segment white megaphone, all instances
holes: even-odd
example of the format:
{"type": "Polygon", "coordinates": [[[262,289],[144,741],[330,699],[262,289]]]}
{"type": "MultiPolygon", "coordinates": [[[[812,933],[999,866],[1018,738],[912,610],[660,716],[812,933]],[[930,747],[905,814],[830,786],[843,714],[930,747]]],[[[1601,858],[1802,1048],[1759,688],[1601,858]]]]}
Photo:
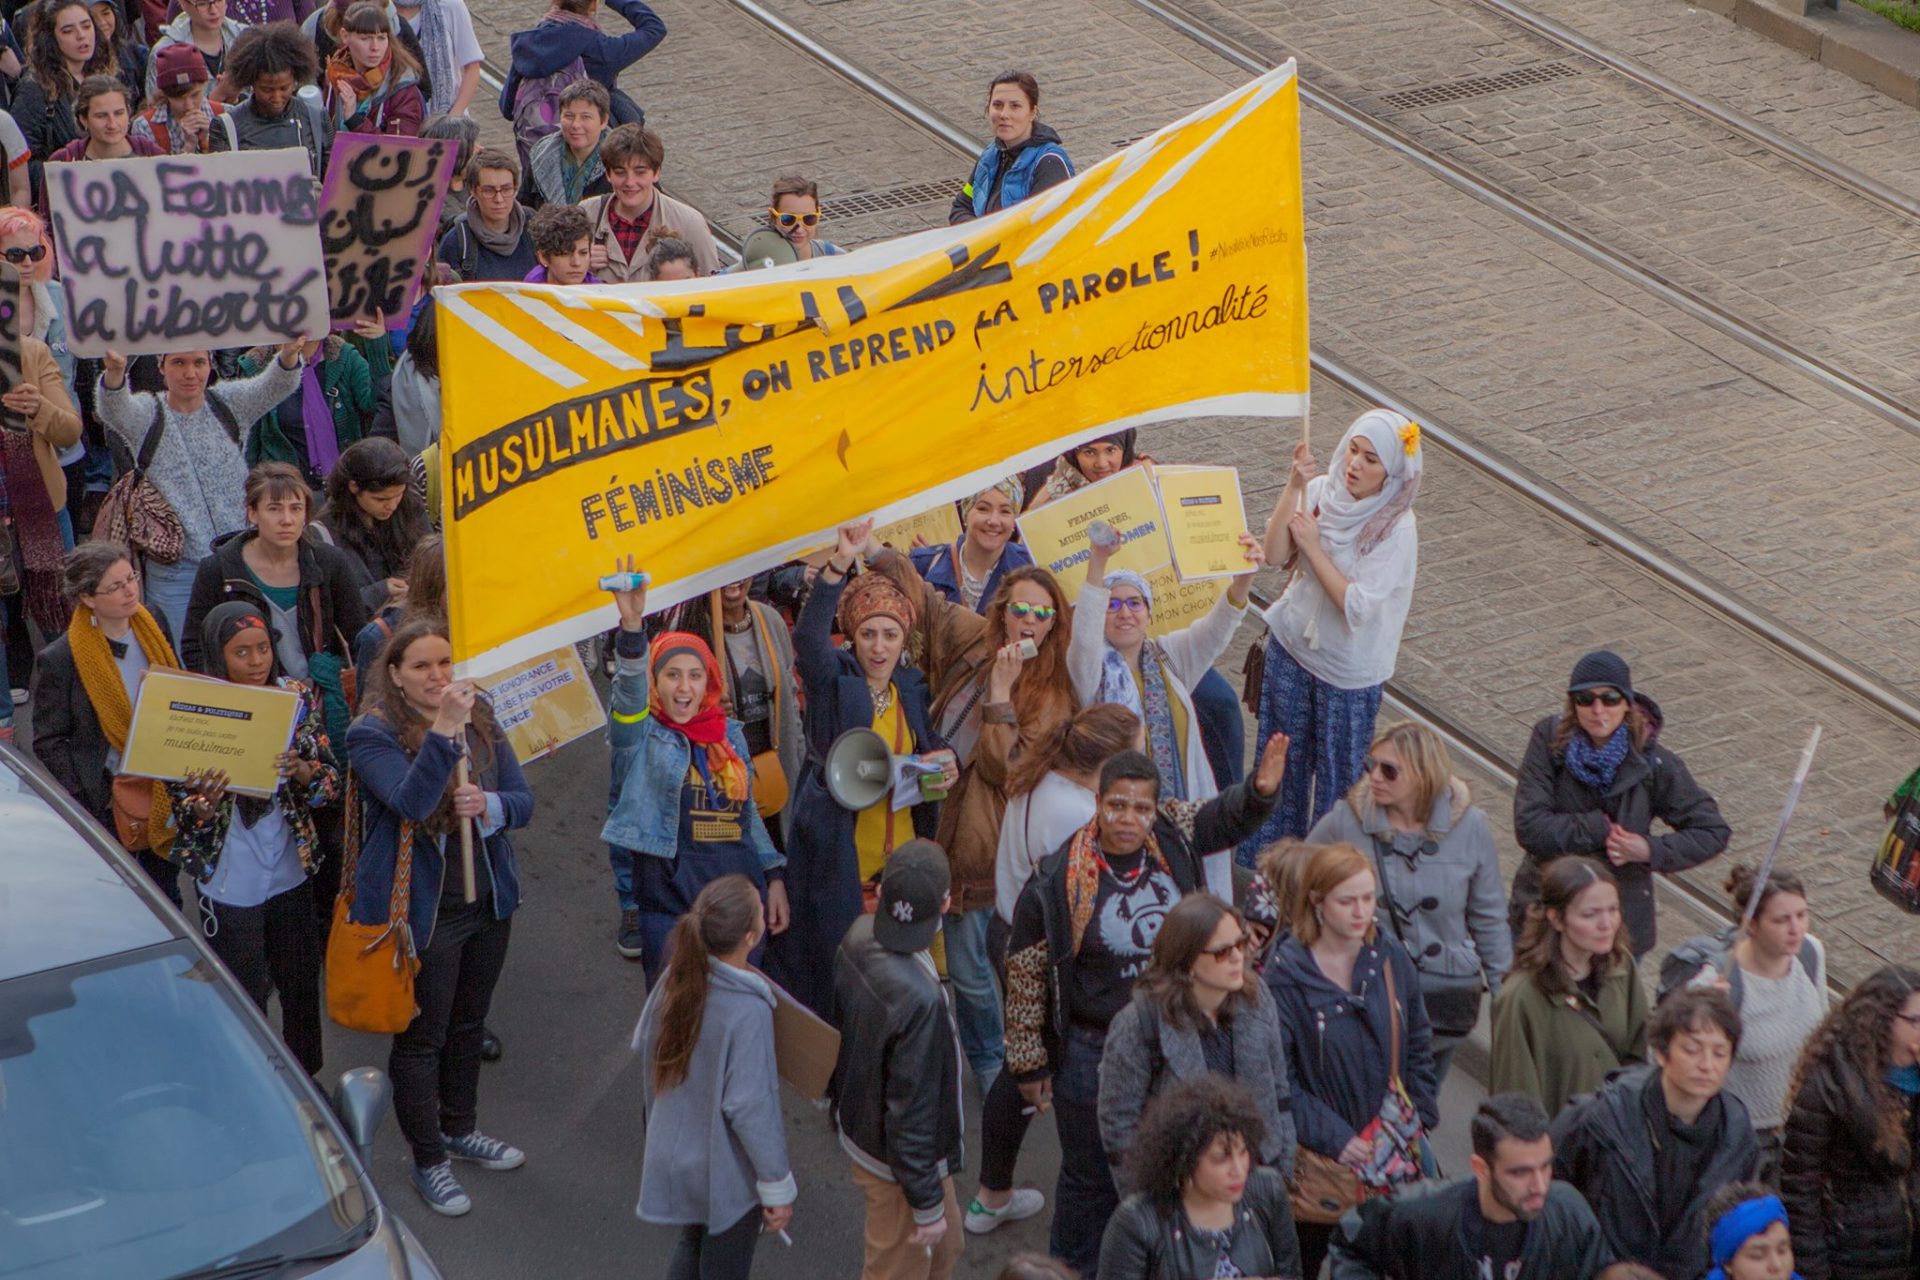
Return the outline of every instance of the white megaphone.
{"type": "Polygon", "coordinates": [[[891,796],[898,763],[912,758],[908,756],[894,757],[880,734],[868,728],[856,727],[844,731],[831,746],[825,761],[825,782],[832,799],[843,808],[858,812],[872,807],[891,796]]]}
{"type": "Polygon", "coordinates": [[[742,247],[740,270],[751,270],[798,262],[798,255],[790,242],[776,230],[763,226],[748,236],[742,247]]]}

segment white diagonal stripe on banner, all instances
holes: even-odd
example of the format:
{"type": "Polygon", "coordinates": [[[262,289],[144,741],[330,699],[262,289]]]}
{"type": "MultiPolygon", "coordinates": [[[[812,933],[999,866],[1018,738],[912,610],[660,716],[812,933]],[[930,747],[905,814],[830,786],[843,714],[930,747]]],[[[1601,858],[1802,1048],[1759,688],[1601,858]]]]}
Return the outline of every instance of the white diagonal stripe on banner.
{"type": "Polygon", "coordinates": [[[563,314],[544,298],[516,291],[506,291],[505,296],[520,310],[602,362],[624,372],[645,370],[645,363],[629,355],[596,333],[563,314]]]}
{"type": "Polygon", "coordinates": [[[525,367],[564,388],[570,389],[586,384],[587,379],[528,343],[471,304],[458,292],[449,290],[438,294],[438,302],[504,353],[516,359],[525,367]]]}
{"type": "Polygon", "coordinates": [[[1169,169],[1140,199],[1131,209],[1105,231],[1096,243],[1102,245],[1126,229],[1162,196],[1172,190],[1189,170],[1243,119],[1293,80],[1293,74],[1269,73],[1270,80],[1251,95],[1204,141],[1169,169]]]}

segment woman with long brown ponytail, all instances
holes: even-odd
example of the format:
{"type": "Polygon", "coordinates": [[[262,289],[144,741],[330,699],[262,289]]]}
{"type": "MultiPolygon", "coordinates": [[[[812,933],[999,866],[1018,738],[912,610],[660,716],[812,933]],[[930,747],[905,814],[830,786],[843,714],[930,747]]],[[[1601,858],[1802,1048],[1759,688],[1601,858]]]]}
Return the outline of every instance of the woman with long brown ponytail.
{"type": "Polygon", "coordinates": [[[651,994],[634,1034],[633,1047],[642,1054],[646,1135],[638,1215],[644,1221],[681,1227],[680,1240],[666,1271],[667,1280],[747,1280],[759,1233],[782,1231],[791,1219],[797,1191],[785,1144],[773,1034],[774,989],[746,960],[767,929],[759,889],[743,875],[727,875],[706,885],[673,930],[665,972],[651,994]]]}

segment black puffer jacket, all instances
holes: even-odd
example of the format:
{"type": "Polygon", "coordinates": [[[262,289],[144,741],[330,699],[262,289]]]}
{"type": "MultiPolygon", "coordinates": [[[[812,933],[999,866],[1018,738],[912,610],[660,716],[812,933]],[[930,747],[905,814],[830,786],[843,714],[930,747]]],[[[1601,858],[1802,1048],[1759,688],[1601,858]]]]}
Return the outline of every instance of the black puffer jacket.
{"type": "MultiPolygon", "coordinates": [[[[1144,1192],[1128,1196],[1109,1221],[1102,1239],[1099,1262],[1101,1280],[1210,1280],[1218,1274],[1219,1249],[1193,1233],[1183,1212],[1163,1213],[1144,1192]]],[[[1301,1261],[1285,1182],[1272,1168],[1252,1168],[1237,1209],[1236,1229],[1227,1253],[1242,1276],[1298,1277],[1301,1261]]]]}
{"type": "Polygon", "coordinates": [[[1725,1184],[1754,1177],[1760,1153],[1747,1110],[1730,1092],[1719,1094],[1725,1120],[1720,1141],[1702,1169],[1677,1227],[1663,1239],[1661,1201],[1673,1191],[1655,1184],[1656,1155],[1647,1092],[1661,1088],[1659,1068],[1646,1065],[1617,1073],[1602,1088],[1562,1109],[1552,1128],[1556,1176],[1580,1190],[1602,1224],[1616,1258],[1642,1263],[1675,1280],[1694,1280],[1711,1265],[1705,1235],[1707,1202],[1725,1184]]]}
{"type": "Polygon", "coordinates": [[[1609,818],[1626,829],[1649,838],[1652,863],[1616,867],[1623,915],[1637,959],[1652,949],[1656,940],[1652,872],[1673,873],[1703,863],[1725,850],[1732,833],[1712,797],[1696,783],[1679,757],[1658,744],[1662,718],[1658,704],[1642,693],[1634,697],[1652,728],[1645,748],[1631,749],[1605,793],[1579,780],[1566,768],[1564,751],[1551,746],[1559,715],[1546,717],[1535,726],[1519,774],[1514,796],[1514,830],[1526,856],[1515,876],[1510,910],[1516,931],[1528,905],[1538,900],[1539,868],[1562,855],[1589,855],[1604,861],[1609,818]],[[1655,836],[1651,828],[1657,818],[1672,830],[1655,836]]]}
{"type": "Polygon", "coordinates": [[[854,921],[834,958],[834,997],[842,1039],[830,1088],[838,1130],[863,1166],[898,1183],[918,1223],[932,1222],[942,1216],[942,1178],[961,1169],[964,1155],[957,1041],[937,975],[924,957],[891,952],[873,937],[873,915],[866,914],[854,921]]]}
{"type": "Polygon", "coordinates": [[[1915,1232],[1920,1220],[1920,1180],[1912,1155],[1916,1134],[1913,1099],[1896,1091],[1894,1096],[1906,1105],[1904,1149],[1891,1156],[1878,1145],[1878,1119],[1866,1081],[1851,1066],[1827,1057],[1810,1065],[1785,1123],[1782,1198],[1789,1214],[1796,1267],[1805,1280],[1905,1280],[1916,1275],[1915,1232]]]}

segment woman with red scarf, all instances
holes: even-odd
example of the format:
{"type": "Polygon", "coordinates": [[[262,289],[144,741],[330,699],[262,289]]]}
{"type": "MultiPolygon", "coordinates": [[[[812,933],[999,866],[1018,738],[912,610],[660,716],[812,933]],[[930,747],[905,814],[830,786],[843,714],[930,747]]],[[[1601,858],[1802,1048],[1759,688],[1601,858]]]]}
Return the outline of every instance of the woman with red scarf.
{"type": "Polygon", "coordinates": [[[336,131],[419,137],[426,104],[420,86],[422,68],[412,53],[394,39],[384,4],[360,1],[347,10],[340,25],[340,45],[327,60],[324,71],[325,100],[336,131]]]}
{"type": "MultiPolygon", "coordinates": [[[[635,940],[648,974],[663,973],[669,932],[706,885],[728,874],[744,874],[764,895],[768,934],[784,932],[789,916],[782,855],[775,849],[752,797],[750,757],[742,725],[721,712],[723,681],[715,657],[705,641],[687,632],[664,632],[648,644],[644,634],[645,587],[614,593],[621,622],[616,649],[618,660],[610,708],[614,799],[601,837],[608,842],[622,911],[622,954],[629,954],[628,939],[635,940]]],[[[617,571],[633,572],[631,556],[617,571]]]]}

